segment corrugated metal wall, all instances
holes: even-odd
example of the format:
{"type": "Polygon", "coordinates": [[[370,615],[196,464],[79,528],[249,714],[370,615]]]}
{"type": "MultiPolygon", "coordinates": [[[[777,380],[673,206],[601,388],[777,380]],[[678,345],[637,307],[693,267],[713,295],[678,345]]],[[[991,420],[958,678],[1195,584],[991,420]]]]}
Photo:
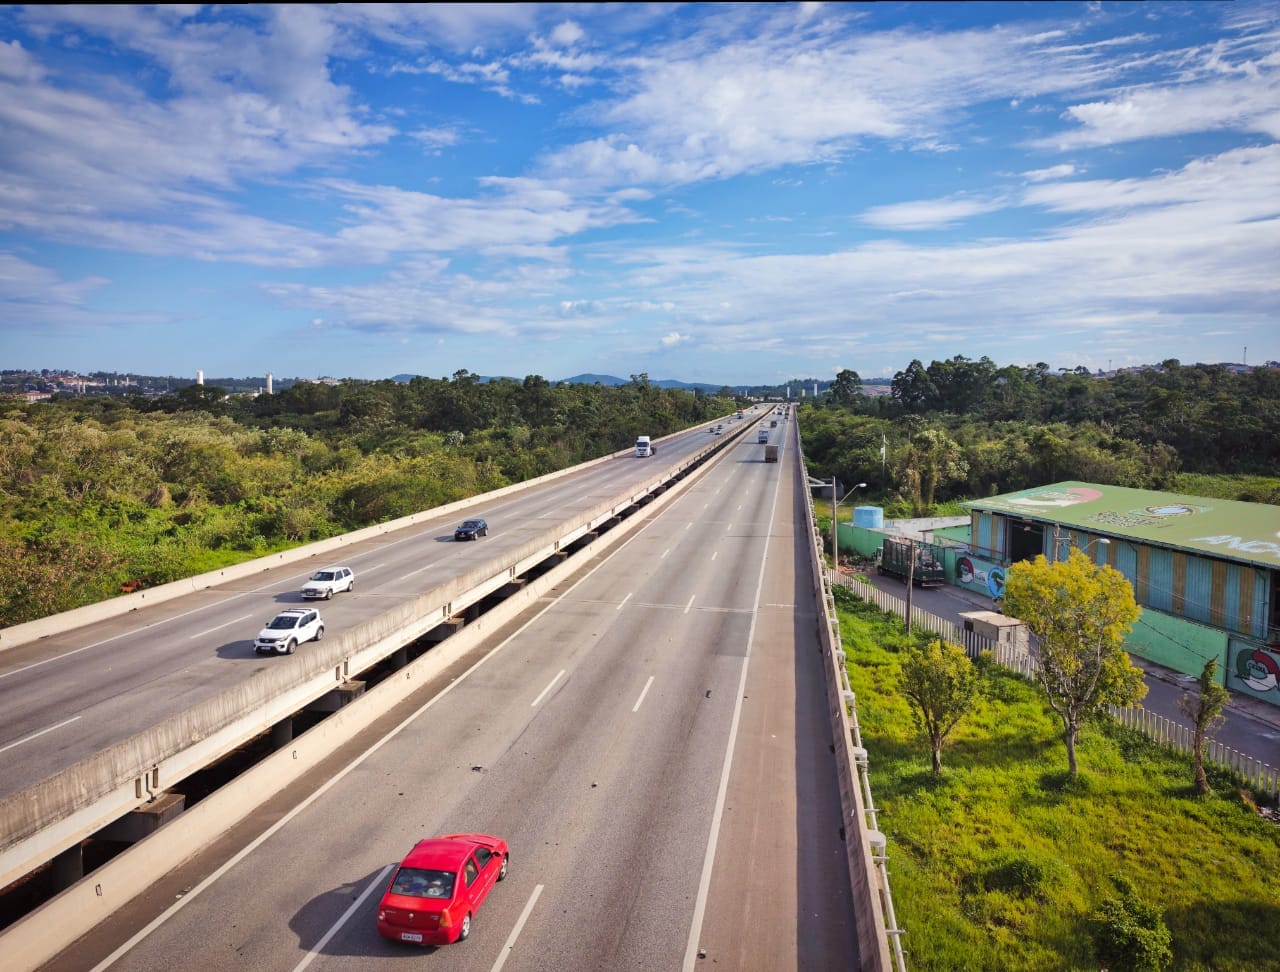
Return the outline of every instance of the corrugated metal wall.
{"type": "MultiPolygon", "coordinates": [[[[1132,585],[1139,605],[1257,638],[1266,638],[1270,579],[1268,571],[1180,551],[1111,538],[1109,544],[1100,544],[1098,535],[1045,524],[1043,552],[1050,560],[1066,557],[1068,545],[1081,549],[1096,563],[1105,563],[1120,571],[1132,585]]],[[[973,520],[978,549],[992,552],[992,559],[1008,559],[1003,540],[1007,518],[974,510],[973,520]]]]}

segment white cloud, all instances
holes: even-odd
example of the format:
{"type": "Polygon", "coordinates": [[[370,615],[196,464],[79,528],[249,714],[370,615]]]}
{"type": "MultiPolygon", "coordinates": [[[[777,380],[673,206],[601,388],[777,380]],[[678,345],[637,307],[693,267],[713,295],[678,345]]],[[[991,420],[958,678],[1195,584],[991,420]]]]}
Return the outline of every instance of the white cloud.
{"type": "Polygon", "coordinates": [[[1034,183],[1064,179],[1077,174],[1079,170],[1076,165],[1068,163],[1041,169],[1026,171],[1022,173],[1022,177],[1028,181],[1034,183]]]}
{"type": "Polygon", "coordinates": [[[927,230],[954,226],[974,216],[998,210],[1006,204],[1000,201],[959,198],[934,200],[920,200],[874,207],[861,214],[860,221],[868,225],[895,230],[927,230]]]}
{"type": "Polygon", "coordinates": [[[680,345],[689,343],[694,339],[689,335],[683,335],[676,331],[671,331],[661,337],[660,342],[664,348],[674,348],[680,345]]]}

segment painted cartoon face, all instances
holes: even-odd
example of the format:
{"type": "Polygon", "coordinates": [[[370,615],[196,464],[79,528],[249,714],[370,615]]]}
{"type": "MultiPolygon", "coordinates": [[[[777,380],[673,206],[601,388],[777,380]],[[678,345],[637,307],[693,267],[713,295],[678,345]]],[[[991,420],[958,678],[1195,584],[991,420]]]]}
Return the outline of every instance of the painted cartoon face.
{"type": "Polygon", "coordinates": [[[1010,505],[1040,507],[1064,507],[1093,501],[1099,499],[1103,495],[1100,491],[1083,487],[1071,487],[1064,490],[1055,490],[1047,489],[1009,500],[1010,505]]]}
{"type": "Polygon", "coordinates": [[[1275,690],[1280,683],[1280,667],[1274,658],[1259,649],[1247,657],[1241,656],[1239,660],[1239,673],[1242,680],[1254,691],[1265,692],[1275,690]]]}
{"type": "Polygon", "coordinates": [[[1195,512],[1195,508],[1180,504],[1172,504],[1172,505],[1148,507],[1144,510],[1148,515],[1157,516],[1174,516],[1183,515],[1195,512]]]}

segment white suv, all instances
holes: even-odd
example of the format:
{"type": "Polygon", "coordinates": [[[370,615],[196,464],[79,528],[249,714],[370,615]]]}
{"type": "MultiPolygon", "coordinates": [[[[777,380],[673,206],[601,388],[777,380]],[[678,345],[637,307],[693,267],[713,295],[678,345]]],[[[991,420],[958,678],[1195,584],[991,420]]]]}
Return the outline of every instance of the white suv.
{"type": "Polygon", "coordinates": [[[297,644],[311,640],[322,640],[324,633],[324,624],[317,610],[302,608],[282,611],[260,631],[254,643],[255,652],[262,653],[292,654],[297,644]]]}
{"type": "Polygon", "coordinates": [[[302,589],[301,594],[306,599],[330,599],[334,593],[354,590],[354,575],[350,567],[337,566],[321,569],[312,574],[302,589]]]}

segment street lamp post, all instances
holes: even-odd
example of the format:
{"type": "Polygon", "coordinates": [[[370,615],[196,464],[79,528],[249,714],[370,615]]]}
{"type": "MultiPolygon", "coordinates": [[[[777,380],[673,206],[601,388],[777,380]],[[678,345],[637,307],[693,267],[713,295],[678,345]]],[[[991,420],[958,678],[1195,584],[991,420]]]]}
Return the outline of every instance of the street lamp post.
{"type": "Polygon", "coordinates": [[[838,504],[853,494],[856,490],[868,486],[865,482],[859,483],[852,487],[844,496],[837,500],[836,496],[837,484],[836,477],[833,473],[831,488],[832,494],[832,561],[833,569],[838,569],[838,504]]]}
{"type": "MultiPolygon", "coordinates": [[[[1067,541],[1070,546],[1070,536],[1062,536],[1060,525],[1055,523],[1053,537],[1053,559],[1055,563],[1060,559],[1059,555],[1060,545],[1063,540],[1067,541]]],[[[1104,545],[1109,545],[1111,541],[1106,537],[1096,537],[1079,548],[1083,552],[1087,553],[1090,547],[1095,544],[1104,545]]]]}

